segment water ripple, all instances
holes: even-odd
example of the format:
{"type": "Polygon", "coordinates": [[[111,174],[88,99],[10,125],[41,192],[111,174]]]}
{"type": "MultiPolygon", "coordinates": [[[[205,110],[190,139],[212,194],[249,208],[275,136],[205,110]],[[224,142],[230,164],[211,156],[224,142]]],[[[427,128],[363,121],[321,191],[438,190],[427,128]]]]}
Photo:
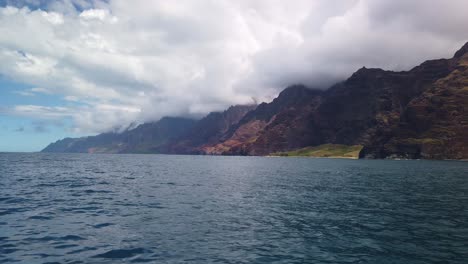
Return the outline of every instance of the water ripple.
{"type": "Polygon", "coordinates": [[[141,155],[123,155],[37,154],[0,154],[0,263],[216,263],[417,263],[446,263],[465,264],[468,257],[468,162],[412,161],[376,161],[279,158],[141,155]]]}
{"type": "Polygon", "coordinates": [[[107,252],[93,256],[95,258],[101,258],[118,259],[129,258],[139,254],[147,253],[152,252],[142,248],[135,248],[133,249],[117,249],[111,250],[107,252]]]}

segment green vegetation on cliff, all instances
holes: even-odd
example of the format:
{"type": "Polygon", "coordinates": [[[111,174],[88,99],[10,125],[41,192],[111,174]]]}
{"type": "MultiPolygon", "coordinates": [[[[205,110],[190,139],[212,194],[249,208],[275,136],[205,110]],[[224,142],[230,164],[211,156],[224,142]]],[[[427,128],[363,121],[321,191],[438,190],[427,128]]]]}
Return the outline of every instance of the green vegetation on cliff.
{"type": "Polygon", "coordinates": [[[357,159],[361,150],[362,150],[363,146],[359,145],[347,146],[349,145],[331,144],[322,145],[311,147],[302,148],[297,150],[286,152],[282,152],[272,153],[271,156],[288,156],[311,157],[318,157],[339,158],[350,158],[357,159]]]}

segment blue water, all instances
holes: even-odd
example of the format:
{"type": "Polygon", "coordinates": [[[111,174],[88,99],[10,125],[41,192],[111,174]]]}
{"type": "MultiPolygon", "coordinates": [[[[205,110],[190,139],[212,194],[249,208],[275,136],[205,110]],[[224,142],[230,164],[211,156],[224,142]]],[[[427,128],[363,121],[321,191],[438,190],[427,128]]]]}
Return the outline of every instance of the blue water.
{"type": "Polygon", "coordinates": [[[440,161],[400,161],[285,158],[142,155],[20,154],[0,154],[0,263],[296,263],[468,263],[468,162],[440,161]]]}

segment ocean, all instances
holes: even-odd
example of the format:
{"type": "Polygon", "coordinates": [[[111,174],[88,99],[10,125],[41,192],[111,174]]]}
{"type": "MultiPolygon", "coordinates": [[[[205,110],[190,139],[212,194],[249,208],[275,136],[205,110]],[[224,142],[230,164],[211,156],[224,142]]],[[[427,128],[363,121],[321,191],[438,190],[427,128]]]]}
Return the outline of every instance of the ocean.
{"type": "Polygon", "coordinates": [[[110,155],[19,153],[0,153],[0,263],[297,263],[425,263],[468,263],[468,162],[414,160],[410,161],[248,157],[157,155],[110,155]]]}

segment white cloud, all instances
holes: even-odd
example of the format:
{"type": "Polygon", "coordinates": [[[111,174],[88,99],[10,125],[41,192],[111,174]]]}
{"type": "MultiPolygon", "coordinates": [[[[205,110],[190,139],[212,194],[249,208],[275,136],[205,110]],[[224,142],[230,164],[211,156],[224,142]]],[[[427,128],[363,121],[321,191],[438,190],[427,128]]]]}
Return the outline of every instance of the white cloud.
{"type": "Polygon", "coordinates": [[[48,21],[53,25],[59,25],[64,23],[63,15],[53,12],[41,12],[41,15],[48,21]]]}
{"type": "Polygon", "coordinates": [[[13,108],[14,113],[20,114],[21,115],[39,118],[49,119],[53,119],[58,118],[71,116],[73,114],[70,109],[69,109],[65,107],[50,107],[34,105],[18,105],[13,108]]]}
{"type": "Polygon", "coordinates": [[[13,91],[13,93],[18,94],[23,96],[27,96],[30,97],[35,96],[35,93],[34,93],[30,91],[24,90],[21,90],[17,91],[13,91]]]}
{"type": "Polygon", "coordinates": [[[101,9],[91,9],[83,11],[79,15],[79,17],[83,20],[80,22],[87,21],[98,20],[102,22],[107,22],[113,24],[113,23],[117,23],[118,21],[117,17],[110,15],[110,14],[109,10],[101,9]]]}
{"type": "Polygon", "coordinates": [[[23,96],[30,96],[28,97],[34,96],[38,93],[47,94],[51,94],[53,93],[49,90],[45,88],[37,87],[36,87],[26,90],[22,90],[14,91],[12,92],[23,96]]]}
{"type": "Polygon", "coordinates": [[[101,132],[131,123],[154,120],[166,115],[187,115],[198,116],[214,110],[220,110],[232,104],[251,102],[252,97],[262,100],[272,97],[289,84],[302,82],[312,86],[325,87],[346,77],[362,66],[399,70],[408,69],[428,58],[449,57],[468,37],[468,17],[464,14],[468,4],[465,0],[432,1],[428,6],[427,1],[383,0],[255,0],[221,1],[199,0],[174,1],[112,0],[107,2],[93,1],[62,0],[47,3],[45,10],[10,7],[0,8],[0,74],[20,82],[26,82],[45,90],[23,92],[56,94],[63,97],[67,104],[60,108],[37,106],[19,106],[14,110],[20,114],[43,118],[73,118],[75,130],[82,132],[101,132]]]}
{"type": "Polygon", "coordinates": [[[51,94],[53,93],[49,90],[50,89],[39,87],[33,87],[35,88],[31,88],[30,91],[36,93],[51,94]]]}
{"type": "Polygon", "coordinates": [[[72,131],[78,133],[94,131],[120,131],[128,126],[134,119],[135,121],[140,113],[140,109],[131,106],[104,104],[97,104],[95,105],[65,106],[56,106],[52,107],[48,106],[32,105],[17,105],[10,109],[0,109],[0,113],[34,118],[45,121],[43,123],[55,124],[57,120],[71,119],[75,122],[70,129],[72,131]]]}

